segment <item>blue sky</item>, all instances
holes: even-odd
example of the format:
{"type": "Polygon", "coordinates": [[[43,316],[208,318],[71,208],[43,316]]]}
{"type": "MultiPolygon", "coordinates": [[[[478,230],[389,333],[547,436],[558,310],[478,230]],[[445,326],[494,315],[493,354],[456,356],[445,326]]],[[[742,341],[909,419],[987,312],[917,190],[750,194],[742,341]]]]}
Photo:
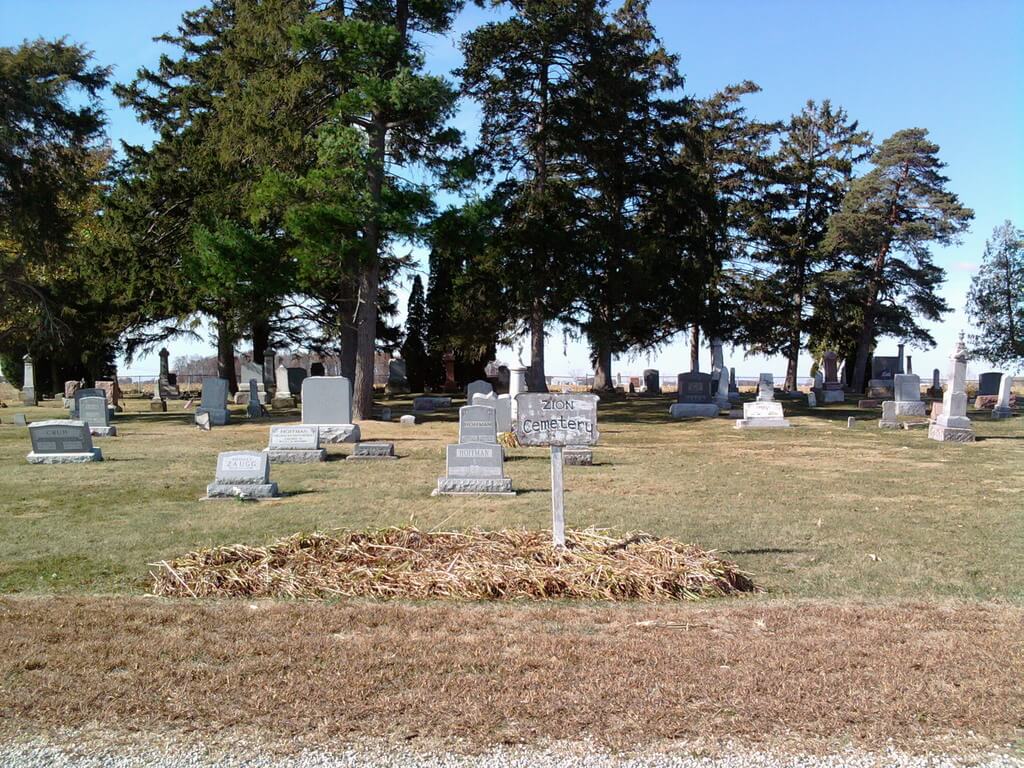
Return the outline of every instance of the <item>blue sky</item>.
{"type": "MultiPolygon", "coordinates": [[[[1024,3],[991,0],[967,3],[944,0],[846,3],[805,0],[735,0],[727,3],[702,0],[651,0],[650,14],[668,49],[680,55],[688,93],[700,96],[748,78],[764,89],[746,102],[752,115],[764,119],[784,119],[809,99],[832,99],[880,140],[903,127],[925,127],[940,146],[951,188],[977,215],[962,245],[936,251],[937,261],[948,270],[948,282],[942,291],[955,311],[932,330],[939,346],[932,351],[912,350],[915,372],[928,375],[934,366],[945,371],[948,352],[965,321],[962,310],[967,287],[992,229],[1007,218],[1024,225],[1024,3]]],[[[66,36],[93,49],[98,63],[114,65],[115,80],[129,80],[139,66],[155,64],[162,48],[150,38],[174,28],[182,13],[197,6],[200,0],[36,0],[0,0],[0,45],[16,45],[26,38],[66,36]]],[[[457,36],[494,15],[471,6],[462,13],[451,37],[429,42],[430,67],[445,73],[458,65],[457,36]]],[[[638,374],[644,367],[659,367],[665,377],[688,368],[688,350],[677,342],[652,357],[618,361],[616,371],[638,374]]],[[[548,369],[551,374],[582,373],[589,369],[585,347],[570,343],[564,355],[562,336],[556,331],[549,340],[548,369]]],[[[109,135],[116,141],[147,142],[148,131],[109,97],[109,135]]],[[[742,350],[727,349],[727,360],[740,374],[784,373],[783,361],[744,357],[742,350]]],[[[156,360],[142,359],[131,367],[136,373],[155,371],[156,360]]],[[[474,121],[473,109],[467,107],[457,124],[471,132],[474,121]]],[[[180,344],[173,355],[206,351],[210,346],[180,344]]],[[[894,352],[896,340],[882,340],[881,353],[894,352]]],[[[971,363],[972,374],[989,368],[984,361],[971,363]]],[[[801,374],[808,372],[809,360],[801,363],[801,374]]]]}

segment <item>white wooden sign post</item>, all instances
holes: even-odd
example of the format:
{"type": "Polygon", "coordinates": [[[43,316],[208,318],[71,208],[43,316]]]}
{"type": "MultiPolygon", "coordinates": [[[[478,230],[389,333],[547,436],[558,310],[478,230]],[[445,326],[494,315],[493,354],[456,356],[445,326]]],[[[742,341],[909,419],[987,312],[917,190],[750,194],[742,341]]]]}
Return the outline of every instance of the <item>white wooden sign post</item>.
{"type": "Polygon", "coordinates": [[[588,446],[596,443],[599,436],[597,425],[597,395],[586,393],[521,393],[516,396],[517,409],[516,434],[520,444],[526,446],[551,446],[552,520],[553,542],[556,547],[565,547],[563,459],[563,447],[568,446],[588,446]]]}

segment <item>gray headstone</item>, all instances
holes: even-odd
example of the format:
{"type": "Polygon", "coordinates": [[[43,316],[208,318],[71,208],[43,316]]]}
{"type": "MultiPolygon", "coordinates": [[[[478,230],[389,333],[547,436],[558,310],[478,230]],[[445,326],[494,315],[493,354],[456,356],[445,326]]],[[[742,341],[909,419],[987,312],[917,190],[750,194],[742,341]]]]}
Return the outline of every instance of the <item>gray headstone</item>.
{"type": "Polygon", "coordinates": [[[759,377],[757,401],[774,401],[774,381],[772,373],[761,373],[759,377]]]}
{"type": "Polygon", "coordinates": [[[266,498],[278,496],[277,484],[270,482],[270,459],[266,452],[236,451],[234,452],[222,452],[218,456],[215,481],[207,486],[207,498],[228,498],[232,497],[251,498],[266,498]]]}
{"type": "Polygon", "coordinates": [[[499,433],[509,432],[512,431],[512,401],[510,395],[497,395],[493,393],[487,395],[476,394],[471,404],[489,406],[495,409],[496,426],[499,433]]]}
{"type": "Polygon", "coordinates": [[[503,479],[503,449],[495,443],[461,443],[447,446],[447,466],[446,473],[449,478],[488,479],[503,479]]]}
{"type": "Polygon", "coordinates": [[[92,435],[103,436],[116,436],[116,428],[110,425],[109,420],[110,415],[106,399],[102,397],[84,397],[78,401],[79,419],[87,424],[92,435]]]}
{"type": "Polygon", "coordinates": [[[1000,382],[1003,374],[1000,372],[987,372],[979,375],[978,396],[994,396],[998,395],[1000,382]]]}
{"type": "Polygon", "coordinates": [[[913,374],[897,374],[894,378],[894,395],[896,401],[916,402],[921,400],[920,383],[920,377],[913,374]]]}
{"type": "Polygon", "coordinates": [[[493,392],[493,387],[489,382],[482,380],[475,380],[468,385],[466,390],[467,396],[467,402],[472,403],[474,395],[479,394],[489,394],[493,392]]]}
{"type": "Polygon", "coordinates": [[[358,442],[354,447],[353,453],[346,458],[347,461],[374,460],[393,460],[397,458],[394,453],[394,445],[390,442],[381,441],[379,442],[358,442]]]}
{"type": "Polygon", "coordinates": [[[497,429],[495,408],[482,405],[472,405],[459,408],[459,443],[489,443],[496,442],[497,429]]]}
{"type": "Polygon", "coordinates": [[[262,402],[259,393],[259,380],[252,377],[249,381],[249,400],[247,408],[247,413],[250,418],[260,418],[263,414],[262,402]]]}
{"type": "Polygon", "coordinates": [[[352,424],[352,383],[345,377],[338,377],[307,377],[302,383],[301,391],[303,424],[352,424]]]}
{"type": "Polygon", "coordinates": [[[319,427],[312,425],[275,425],[270,427],[270,434],[268,447],[266,451],[272,463],[310,463],[326,461],[326,451],[320,447],[319,427]]]}
{"type": "Polygon", "coordinates": [[[52,420],[33,423],[28,426],[33,450],[27,457],[28,461],[35,464],[50,463],[77,463],[102,460],[101,451],[93,446],[89,427],[85,422],[68,420],[52,420]]]}
{"type": "Polygon", "coordinates": [[[712,404],[711,375],[698,372],[690,372],[677,375],[677,403],[712,404]]]}
{"type": "Polygon", "coordinates": [[[400,417],[399,421],[401,425],[408,426],[412,426],[416,425],[416,417],[411,414],[405,414],[400,417]]]}
{"type": "Polygon", "coordinates": [[[896,401],[884,401],[882,404],[882,417],[879,423],[879,428],[893,428],[898,427],[897,412],[897,405],[896,401]]]}
{"type": "Polygon", "coordinates": [[[227,380],[214,377],[203,378],[201,403],[196,412],[198,414],[209,413],[211,425],[223,425],[228,423],[229,415],[227,408],[229,385],[227,380]]]}
{"type": "Polygon", "coordinates": [[[736,421],[734,427],[738,429],[759,428],[785,428],[791,425],[784,417],[782,403],[774,400],[758,400],[753,402],[747,402],[743,404],[743,418],[736,421]]]}
{"type": "Polygon", "coordinates": [[[101,397],[105,400],[107,395],[106,390],[99,388],[79,388],[74,395],[74,405],[71,414],[72,418],[79,418],[79,411],[80,401],[86,397],[101,397]]]}
{"type": "Polygon", "coordinates": [[[246,360],[241,363],[239,380],[242,382],[248,382],[254,379],[262,386],[263,380],[263,367],[255,362],[250,360],[246,360]]]}
{"type": "Polygon", "coordinates": [[[27,418],[26,418],[25,414],[19,413],[14,416],[13,424],[17,426],[28,426],[27,418]]]}
{"type": "Polygon", "coordinates": [[[203,379],[202,385],[201,404],[201,408],[208,410],[223,410],[227,407],[229,384],[227,380],[218,378],[211,377],[203,379]]]}

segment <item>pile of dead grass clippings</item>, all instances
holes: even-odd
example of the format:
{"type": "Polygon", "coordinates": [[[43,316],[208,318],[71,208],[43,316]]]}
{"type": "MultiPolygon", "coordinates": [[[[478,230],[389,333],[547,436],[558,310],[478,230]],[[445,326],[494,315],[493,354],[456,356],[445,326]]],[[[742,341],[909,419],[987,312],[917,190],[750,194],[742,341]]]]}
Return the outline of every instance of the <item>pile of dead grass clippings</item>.
{"type": "Polygon", "coordinates": [[[670,601],[689,600],[759,591],[749,575],[711,551],[637,532],[618,539],[601,530],[567,531],[565,549],[554,549],[550,532],[507,529],[498,531],[423,532],[409,526],[370,532],[346,532],[335,537],[321,533],[295,535],[264,547],[238,545],[199,550],[173,560],[153,564],[153,593],[160,596],[193,597],[254,597],[319,599],[337,597],[475,600],[539,600],[554,599],[670,601]]]}

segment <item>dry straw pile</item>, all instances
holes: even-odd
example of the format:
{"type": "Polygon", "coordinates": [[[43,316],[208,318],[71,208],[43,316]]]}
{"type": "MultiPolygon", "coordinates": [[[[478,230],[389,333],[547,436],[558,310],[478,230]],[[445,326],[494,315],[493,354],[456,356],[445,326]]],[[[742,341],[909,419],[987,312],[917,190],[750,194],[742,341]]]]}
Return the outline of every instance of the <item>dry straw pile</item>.
{"type": "Polygon", "coordinates": [[[307,598],[350,597],[479,600],[542,599],[570,598],[592,600],[692,600],[758,590],[748,575],[710,551],[641,533],[618,539],[596,530],[567,532],[567,549],[554,550],[549,532],[518,530],[450,532],[424,532],[408,527],[369,532],[347,532],[336,537],[320,533],[293,536],[262,548],[239,545],[200,550],[168,562],[155,563],[153,593],[162,596],[307,598]]]}

